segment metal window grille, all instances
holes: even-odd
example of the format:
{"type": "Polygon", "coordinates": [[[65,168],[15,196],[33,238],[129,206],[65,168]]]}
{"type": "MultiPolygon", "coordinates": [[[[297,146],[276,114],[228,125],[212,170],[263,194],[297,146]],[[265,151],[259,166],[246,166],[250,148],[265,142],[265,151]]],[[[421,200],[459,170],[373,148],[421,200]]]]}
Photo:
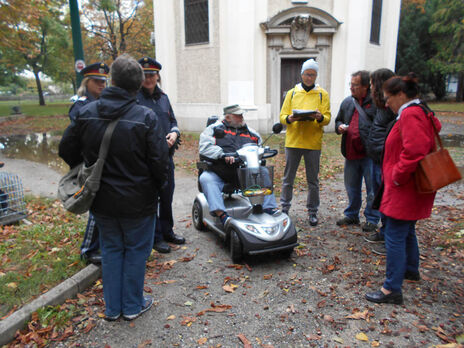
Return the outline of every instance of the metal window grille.
{"type": "Polygon", "coordinates": [[[381,17],[382,11],[382,0],[373,0],[372,7],[371,29],[370,38],[370,42],[372,43],[379,44],[380,42],[381,17]]]}
{"type": "Polygon", "coordinates": [[[4,172],[0,172],[0,225],[10,224],[18,221],[26,217],[26,207],[24,199],[24,193],[21,179],[17,175],[4,172]]]}
{"type": "Polygon", "coordinates": [[[186,44],[209,43],[209,23],[208,4],[208,0],[184,0],[185,38],[186,44]]]}

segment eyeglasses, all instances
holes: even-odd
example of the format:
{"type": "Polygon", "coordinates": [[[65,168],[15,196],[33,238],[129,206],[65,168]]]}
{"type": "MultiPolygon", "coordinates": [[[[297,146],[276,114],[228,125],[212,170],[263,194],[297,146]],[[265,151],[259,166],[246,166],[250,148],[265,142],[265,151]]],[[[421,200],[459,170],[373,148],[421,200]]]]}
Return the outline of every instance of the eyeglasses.
{"type": "Polygon", "coordinates": [[[354,83],[349,83],[349,86],[355,88],[362,86],[360,85],[362,84],[354,83]]]}

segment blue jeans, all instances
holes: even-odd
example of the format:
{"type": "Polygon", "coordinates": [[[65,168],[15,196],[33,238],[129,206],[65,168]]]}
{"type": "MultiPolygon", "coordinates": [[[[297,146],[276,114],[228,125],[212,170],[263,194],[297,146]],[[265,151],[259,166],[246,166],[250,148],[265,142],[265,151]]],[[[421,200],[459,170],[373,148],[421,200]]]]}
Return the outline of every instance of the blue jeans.
{"type": "MultiPolygon", "coordinates": [[[[381,185],[382,179],[382,170],[381,165],[377,164],[372,161],[372,183],[374,196],[378,191],[381,185]]],[[[385,216],[383,213],[379,212],[380,214],[381,226],[379,230],[379,234],[384,238],[385,230],[385,216]]]]}
{"type": "Polygon", "coordinates": [[[385,241],[387,252],[386,277],[383,287],[388,290],[395,292],[401,292],[404,275],[406,271],[417,273],[419,272],[419,250],[415,230],[416,221],[411,221],[399,220],[386,216],[385,241]]]}
{"type": "MultiPolygon", "coordinates": [[[[209,171],[205,171],[199,176],[200,184],[205,195],[209,206],[210,213],[213,213],[217,211],[226,211],[222,195],[222,190],[224,186],[224,182],[216,173],[209,171]]],[[[277,205],[274,194],[264,196],[263,209],[273,208],[277,208],[277,205]]]]}
{"type": "Polygon", "coordinates": [[[154,235],[155,215],[141,218],[117,218],[94,214],[100,233],[100,243],[102,255],[102,273],[104,296],[106,307],[105,314],[109,316],[117,316],[118,314],[131,315],[139,313],[143,305],[143,291],[146,261],[152,249],[154,235]]]}
{"type": "Polygon", "coordinates": [[[363,177],[365,182],[367,199],[364,215],[367,221],[374,224],[377,224],[380,218],[380,212],[371,208],[374,197],[374,193],[372,185],[372,160],[366,156],[365,158],[357,160],[345,160],[344,175],[344,181],[346,190],[348,195],[349,203],[348,207],[344,211],[345,216],[355,219],[359,219],[359,214],[362,202],[362,185],[363,177]]]}
{"type": "Polygon", "coordinates": [[[96,225],[95,219],[92,213],[89,213],[88,221],[81,246],[81,255],[87,255],[91,253],[98,252],[100,248],[99,239],[99,233],[98,228],[96,225]]]}

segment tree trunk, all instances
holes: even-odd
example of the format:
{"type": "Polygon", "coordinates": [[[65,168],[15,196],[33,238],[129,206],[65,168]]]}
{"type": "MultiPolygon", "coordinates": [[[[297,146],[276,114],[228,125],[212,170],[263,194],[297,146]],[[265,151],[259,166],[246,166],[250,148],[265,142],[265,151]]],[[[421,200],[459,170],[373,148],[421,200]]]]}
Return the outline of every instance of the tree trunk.
{"type": "Polygon", "coordinates": [[[464,101],[464,72],[460,72],[459,74],[458,72],[458,79],[456,97],[456,102],[460,102],[464,101]]]}
{"type": "Polygon", "coordinates": [[[41,83],[38,70],[34,69],[33,73],[34,73],[35,78],[38,91],[39,99],[39,104],[40,106],[44,106],[45,104],[41,83]]]}

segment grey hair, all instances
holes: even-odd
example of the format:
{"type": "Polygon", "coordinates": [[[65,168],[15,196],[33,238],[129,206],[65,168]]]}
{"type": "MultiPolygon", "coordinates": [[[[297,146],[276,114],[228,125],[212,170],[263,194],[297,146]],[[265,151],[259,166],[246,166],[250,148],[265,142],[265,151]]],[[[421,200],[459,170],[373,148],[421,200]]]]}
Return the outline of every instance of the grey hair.
{"type": "Polygon", "coordinates": [[[77,91],[77,95],[80,97],[85,96],[87,92],[87,86],[88,82],[90,79],[90,77],[85,77],[81,82],[81,84],[77,91]]]}
{"type": "Polygon", "coordinates": [[[127,54],[123,54],[116,59],[112,64],[110,69],[111,79],[113,85],[121,88],[126,90],[132,94],[136,94],[140,88],[145,78],[143,70],[141,66],[134,58],[127,54]]]}

